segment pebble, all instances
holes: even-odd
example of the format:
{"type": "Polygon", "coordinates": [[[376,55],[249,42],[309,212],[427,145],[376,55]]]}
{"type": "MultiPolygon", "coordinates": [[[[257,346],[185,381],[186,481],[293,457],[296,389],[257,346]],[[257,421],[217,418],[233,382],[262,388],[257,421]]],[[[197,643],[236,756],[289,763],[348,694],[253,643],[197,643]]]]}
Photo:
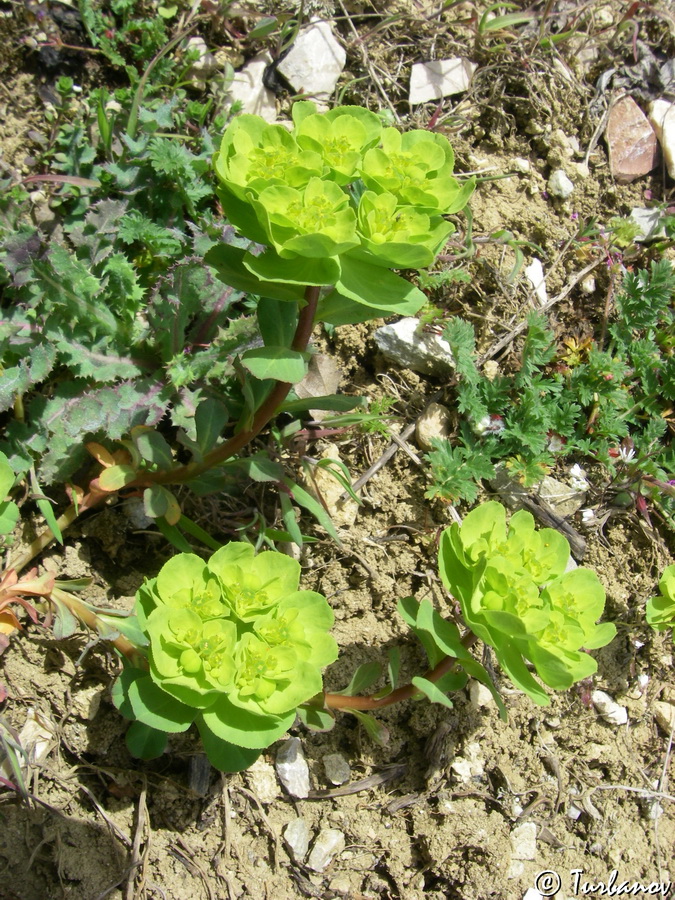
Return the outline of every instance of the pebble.
{"type": "Polygon", "coordinates": [[[595,293],[596,287],[596,281],[594,277],[590,275],[583,279],[580,285],[581,292],[588,296],[589,296],[595,293]]]}
{"type": "Polygon", "coordinates": [[[529,160],[525,158],[521,157],[514,157],[511,161],[511,165],[513,169],[522,174],[528,174],[531,170],[531,165],[529,160]]]}
{"type": "Polygon", "coordinates": [[[301,743],[298,738],[292,737],[284,742],[277,752],[275,764],[278,778],[291,796],[302,798],[307,798],[310,789],[309,768],[305,759],[301,743]]]}
{"type": "Polygon", "coordinates": [[[345,848],[346,844],[343,832],[337,829],[327,828],[322,828],[317,837],[307,862],[307,867],[313,871],[321,873],[327,868],[337,854],[341,853],[345,848]]]}
{"type": "Polygon", "coordinates": [[[649,107],[649,119],[655,131],[662,148],[668,172],[671,178],[675,178],[675,104],[661,98],[652,102],[649,107]]]}
{"type": "Polygon", "coordinates": [[[333,785],[340,785],[349,781],[351,777],[351,769],[349,764],[345,758],[339,753],[332,753],[324,756],[322,760],[327,778],[333,785]]]}
{"type": "Polygon", "coordinates": [[[511,855],[513,860],[534,860],[536,857],[536,840],[537,828],[535,822],[527,822],[517,827],[511,832],[510,839],[512,851],[511,855]]]}
{"type": "Polygon", "coordinates": [[[592,693],[591,698],[593,704],[603,720],[610,724],[618,726],[626,724],[628,720],[628,715],[626,707],[620,705],[613,700],[609,695],[602,691],[597,690],[592,693]]]}
{"type": "Polygon", "coordinates": [[[400,366],[424,374],[447,375],[454,371],[454,361],[449,344],[439,335],[422,331],[420,327],[420,320],[414,317],[406,317],[395,323],[386,325],[377,329],[373,336],[378,349],[386,358],[400,366]]]}
{"type": "Polygon", "coordinates": [[[419,447],[424,450],[432,450],[432,440],[438,438],[447,438],[452,428],[452,418],[449,410],[441,404],[432,402],[426,408],[416,422],[416,440],[419,447]]]}
{"type": "Polygon", "coordinates": [[[284,839],[290,850],[296,862],[300,864],[304,861],[309,847],[310,831],[308,821],[301,817],[297,817],[289,822],[283,830],[284,839]]]}
{"type": "Polygon", "coordinates": [[[464,756],[455,758],[450,767],[459,782],[466,783],[475,778],[480,778],[484,773],[484,761],[481,757],[481,748],[479,743],[474,741],[467,744],[464,750],[464,756]]]}
{"type": "Polygon", "coordinates": [[[633,222],[640,228],[640,232],[634,238],[635,241],[642,241],[666,235],[663,224],[664,217],[661,209],[657,208],[642,208],[636,207],[631,210],[630,219],[633,222]]]}
{"type": "Polygon", "coordinates": [[[631,96],[624,96],[614,103],[610,111],[605,132],[605,137],[608,148],[611,173],[617,182],[624,184],[629,183],[653,170],[658,162],[658,142],[654,129],[645,115],[631,96]]]}
{"type": "Polygon", "coordinates": [[[535,256],[530,264],[525,268],[524,273],[527,279],[530,283],[537,299],[542,306],[546,303],[548,299],[544,273],[542,262],[535,256]]]}
{"type": "Polygon", "coordinates": [[[333,35],[330,23],[326,21],[315,21],[310,24],[308,28],[301,30],[287,56],[279,63],[277,70],[291,85],[294,90],[316,98],[327,100],[332,93],[346,63],[346,52],[333,35]]]}
{"type": "Polygon", "coordinates": [[[228,95],[228,105],[235,101],[241,103],[241,113],[258,115],[268,122],[275,122],[277,114],[275,96],[263,83],[263,74],[272,61],[271,55],[267,51],[251,59],[240,71],[236,72],[229,88],[228,95]]]}
{"type": "Polygon", "coordinates": [[[551,174],[547,183],[547,188],[550,194],[560,199],[565,200],[574,192],[574,185],[565,172],[561,169],[556,169],[551,174]]]}
{"type": "Polygon", "coordinates": [[[476,680],[472,680],[469,691],[472,706],[477,709],[485,707],[493,706],[495,702],[493,695],[487,686],[476,680]]]}
{"type": "Polygon", "coordinates": [[[555,510],[557,514],[563,517],[571,516],[583,506],[586,497],[586,493],[549,476],[545,476],[542,480],[537,491],[539,497],[555,510]]]}
{"type": "Polygon", "coordinates": [[[658,724],[668,736],[675,727],[675,705],[662,701],[655,701],[653,705],[654,715],[658,724]]]}
{"type": "MultiPolygon", "coordinates": [[[[335,525],[339,527],[351,527],[355,522],[358,510],[358,504],[349,497],[343,500],[344,487],[327,468],[316,466],[312,468],[312,476],[306,480],[306,488],[327,510],[335,525]]],[[[332,444],[320,454],[320,459],[334,459],[341,462],[340,454],[336,445],[332,444]]],[[[336,465],[333,470],[339,471],[336,465]]]]}
{"type": "Polygon", "coordinates": [[[246,771],[251,790],[262,803],[273,803],[279,796],[279,791],[274,769],[271,764],[259,757],[246,771]]]}
{"type": "Polygon", "coordinates": [[[466,58],[452,58],[448,59],[413,64],[411,72],[409,95],[409,102],[413,105],[419,104],[464,92],[468,89],[477,65],[466,58]]]}
{"type": "Polygon", "coordinates": [[[191,37],[186,41],[185,48],[186,52],[192,51],[196,51],[199,55],[196,61],[192,64],[186,77],[192,87],[200,89],[204,89],[209,78],[214,74],[218,67],[217,62],[213,54],[209,51],[205,42],[200,36],[191,37]]]}

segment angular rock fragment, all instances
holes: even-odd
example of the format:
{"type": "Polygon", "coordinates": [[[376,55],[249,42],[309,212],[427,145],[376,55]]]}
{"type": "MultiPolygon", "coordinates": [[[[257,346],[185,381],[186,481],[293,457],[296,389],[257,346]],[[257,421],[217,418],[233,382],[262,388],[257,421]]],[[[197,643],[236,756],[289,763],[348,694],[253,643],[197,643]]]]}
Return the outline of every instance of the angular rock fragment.
{"type": "Polygon", "coordinates": [[[448,375],[454,368],[454,362],[449,344],[439,335],[422,331],[419,318],[407,317],[395,323],[380,327],[374,334],[375,343],[382,354],[390,360],[401,366],[423,374],[448,375]]]}
{"type": "Polygon", "coordinates": [[[611,173],[618,183],[629,183],[649,173],[658,164],[658,142],[654,129],[640,108],[630,96],[624,96],[614,103],[610,111],[605,133],[608,148],[611,173]]]}
{"type": "Polygon", "coordinates": [[[301,31],[288,54],[277,66],[277,71],[287,80],[294,90],[301,91],[309,97],[327,100],[333,91],[346,62],[346,52],[333,35],[329,21],[315,21],[307,28],[301,31]]]}
{"type": "Polygon", "coordinates": [[[276,757],[276,767],[278,778],[291,796],[301,798],[307,798],[310,788],[309,769],[303,753],[301,742],[298,738],[292,737],[285,741],[278,750],[276,757]]]}
{"type": "Polygon", "coordinates": [[[650,104],[649,111],[649,120],[654,128],[663,152],[668,172],[671,178],[675,179],[675,104],[662,99],[658,99],[650,104]]]}
{"type": "Polygon", "coordinates": [[[421,63],[417,63],[412,66],[410,82],[409,102],[414,105],[464,92],[469,88],[472,76],[477,68],[476,64],[465,58],[454,58],[421,63]]]}

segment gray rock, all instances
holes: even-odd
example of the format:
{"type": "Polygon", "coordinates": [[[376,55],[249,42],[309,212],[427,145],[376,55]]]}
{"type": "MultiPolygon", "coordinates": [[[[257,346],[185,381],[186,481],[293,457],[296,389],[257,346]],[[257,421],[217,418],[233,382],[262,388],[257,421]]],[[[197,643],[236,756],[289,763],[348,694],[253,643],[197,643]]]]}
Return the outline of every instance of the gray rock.
{"type": "Polygon", "coordinates": [[[351,769],[349,764],[345,758],[339,753],[331,753],[323,757],[323,763],[327,779],[334,785],[340,785],[349,781],[351,777],[351,769]]]}
{"type": "Polygon", "coordinates": [[[419,327],[421,322],[415,317],[406,317],[395,323],[383,326],[374,333],[374,340],[379,350],[385,357],[398,365],[423,374],[446,375],[454,370],[454,361],[449,344],[437,334],[423,332],[419,327]]]}
{"type": "Polygon", "coordinates": [[[538,488],[538,495],[545,502],[560,516],[567,517],[572,515],[579,510],[586,500],[586,492],[577,490],[560,481],[549,476],[544,476],[538,488]]]}
{"type": "Polygon", "coordinates": [[[278,71],[290,83],[294,90],[302,92],[312,98],[327,99],[333,91],[346,62],[346,52],[333,35],[329,21],[314,21],[308,28],[301,30],[289,53],[278,66],[278,71]]]}
{"type": "Polygon", "coordinates": [[[302,863],[306,856],[309,846],[310,831],[308,821],[300,816],[295,819],[290,821],[283,831],[284,839],[297,863],[302,863]]]}
{"type": "Polygon", "coordinates": [[[337,829],[323,828],[319,833],[314,844],[307,863],[308,868],[316,872],[323,872],[329,865],[337,854],[341,853],[345,848],[345,837],[343,833],[337,829]]]}
{"type": "Polygon", "coordinates": [[[274,768],[262,758],[258,758],[246,771],[246,775],[251,789],[258,799],[264,803],[269,803],[273,802],[278,798],[280,793],[275,775],[274,768]]]}
{"type": "Polygon", "coordinates": [[[574,192],[574,184],[562,169],[557,169],[552,172],[548,180],[547,186],[549,193],[558,198],[564,200],[568,198],[574,192]]]}
{"type": "Polygon", "coordinates": [[[664,215],[661,209],[657,208],[642,208],[636,207],[631,210],[630,219],[640,228],[640,232],[635,236],[635,241],[643,241],[663,236],[665,236],[664,221],[664,215]]]}
{"type": "Polygon", "coordinates": [[[301,742],[298,738],[292,737],[285,741],[278,750],[276,757],[276,767],[278,778],[291,796],[301,798],[307,798],[310,788],[309,769],[303,753],[301,742]]]}

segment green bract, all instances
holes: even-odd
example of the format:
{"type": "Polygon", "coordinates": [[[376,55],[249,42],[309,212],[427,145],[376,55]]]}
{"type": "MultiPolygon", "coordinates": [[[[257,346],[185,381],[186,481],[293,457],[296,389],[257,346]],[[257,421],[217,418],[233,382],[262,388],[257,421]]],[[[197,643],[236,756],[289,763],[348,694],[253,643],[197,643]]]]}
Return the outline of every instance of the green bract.
{"type": "Polygon", "coordinates": [[[333,613],[322,594],[298,590],[301,566],[289,557],[273,551],[256,554],[250,545],[234,542],[218,550],[208,561],[185,552],[167,562],[156,578],[146,583],[137,594],[136,617],[147,642],[149,673],[126,668],[117,682],[112,696],[123,713],[136,721],[137,727],[130,730],[130,746],[141,753],[148,747],[161,748],[164,743],[149,739],[154,731],[165,732],[182,731],[195,721],[213,765],[231,771],[248,766],[259,753],[292,725],[298,707],[322,691],[321,669],[337,658],[337,645],[328,632],[333,623],[333,613]]]}
{"type": "Polygon", "coordinates": [[[514,683],[541,705],[549,704],[548,695],[529,672],[524,660],[530,660],[544,684],[555,689],[564,689],[597,671],[595,660],[583,651],[604,646],[614,637],[616,630],[612,624],[596,624],[604,609],[605,595],[597,576],[583,567],[566,571],[570,547],[562,535],[551,529],[535,530],[533,517],[525,511],[514,513],[507,529],[505,510],[498,502],[487,502],[469,513],[461,526],[455,525],[443,532],[439,556],[440,574],[445,585],[459,601],[466,623],[472,631],[493,648],[502,666],[514,683]]]}
{"type": "Polygon", "coordinates": [[[647,602],[646,613],[647,621],[651,627],[657,630],[664,630],[675,626],[675,564],[666,567],[659,583],[660,594],[652,598],[647,602]]]}
{"type": "Polygon", "coordinates": [[[244,115],[234,119],[225,132],[213,165],[221,184],[219,194],[225,216],[246,237],[269,248],[264,254],[237,252],[222,244],[209,250],[208,261],[225,274],[229,283],[243,290],[254,290],[258,279],[260,296],[289,299],[288,285],[334,285],[334,291],[322,300],[318,316],[331,324],[363,321],[376,315],[413,314],[427,301],[423,293],[399,276],[381,272],[383,268],[419,268],[431,265],[455,227],[441,217],[464,208],[475,187],[473,178],[460,184],[453,176],[454,154],[445,136],[421,130],[401,134],[396,128],[383,128],[377,115],[361,107],[343,106],[321,114],[309,100],[293,104],[293,130],[268,124],[258,116],[244,115]]]}

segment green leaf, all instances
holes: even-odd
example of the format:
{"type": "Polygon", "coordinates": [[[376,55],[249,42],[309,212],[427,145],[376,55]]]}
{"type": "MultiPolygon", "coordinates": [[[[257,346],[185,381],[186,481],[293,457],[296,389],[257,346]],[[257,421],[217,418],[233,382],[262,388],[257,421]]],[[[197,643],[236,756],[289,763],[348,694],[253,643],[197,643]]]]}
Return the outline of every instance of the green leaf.
{"type": "Polygon", "coordinates": [[[286,401],[280,408],[279,412],[286,412],[292,414],[296,414],[316,409],[343,412],[351,410],[361,405],[361,398],[341,395],[329,395],[321,397],[309,397],[305,399],[294,399],[286,401]]]}
{"type": "Polygon", "coordinates": [[[158,529],[167,540],[180,552],[192,552],[192,547],[179,529],[174,525],[169,524],[166,520],[160,517],[154,521],[158,529]]]}
{"type": "MultiPolygon", "coordinates": [[[[285,284],[303,286],[311,285],[316,286],[323,286],[336,283],[341,269],[340,263],[336,257],[314,258],[302,257],[282,258],[271,249],[256,257],[249,253],[244,256],[243,263],[247,270],[265,282],[281,282],[285,284]]],[[[267,296],[277,296],[279,300],[278,292],[270,295],[266,290],[259,289],[257,293],[267,296]]]]}
{"type": "Polygon", "coordinates": [[[160,433],[145,426],[138,426],[132,430],[132,439],[143,460],[158,467],[163,472],[173,467],[173,459],[170,446],[160,433]]]}
{"type": "Polygon", "coordinates": [[[212,550],[216,551],[220,549],[222,544],[217,541],[213,538],[203,529],[185,515],[181,515],[180,519],[178,523],[179,527],[196,539],[212,550]]]}
{"type": "Polygon", "coordinates": [[[211,765],[220,771],[231,773],[243,771],[253,764],[261,754],[261,750],[245,748],[228,742],[219,737],[210,730],[200,716],[197,720],[197,724],[204,749],[211,765]]]}
{"type": "Polygon", "coordinates": [[[398,684],[400,671],[400,649],[398,645],[395,645],[389,648],[388,655],[389,659],[388,666],[388,679],[392,690],[395,690],[398,684]]]}
{"type": "Polygon", "coordinates": [[[236,706],[224,695],[201,714],[201,721],[217,738],[247,749],[264,749],[280,738],[292,725],[295,719],[295,709],[282,716],[263,715],[236,706]]]}
{"type": "Polygon", "coordinates": [[[133,721],[127,730],[126,737],[127,747],[132,756],[145,760],[149,760],[160,756],[165,751],[167,743],[167,734],[137,721],[133,721]]]}
{"type": "Polygon", "coordinates": [[[51,600],[55,609],[54,621],[52,627],[54,637],[58,640],[62,640],[71,636],[76,632],[79,626],[78,620],[61,600],[52,595],[51,600]]]}
{"type": "Polygon", "coordinates": [[[304,295],[304,286],[300,283],[279,283],[272,281],[263,281],[244,266],[243,261],[249,254],[245,250],[225,244],[218,244],[206,253],[205,262],[214,268],[222,282],[238,290],[284,301],[296,302],[302,299],[304,295]]]}
{"type": "Polygon", "coordinates": [[[310,512],[317,520],[339,547],[343,546],[330,516],[322,505],[310,494],[305,489],[301,487],[285,475],[281,480],[289,490],[294,500],[310,512]]]}
{"type": "Polygon", "coordinates": [[[335,726],[335,714],[331,711],[307,704],[298,707],[297,712],[299,718],[308,729],[318,732],[328,732],[335,726]]]}
{"type": "Polygon", "coordinates": [[[16,477],[12,467],[9,463],[7,457],[4,453],[0,452],[0,499],[6,498],[14,484],[16,477]]]}
{"type": "Polygon", "coordinates": [[[199,403],[195,412],[196,439],[201,451],[205,454],[215,447],[228,421],[228,412],[223,403],[214,398],[207,398],[199,403]]]}
{"type": "Polygon", "coordinates": [[[347,687],[337,693],[342,695],[351,696],[357,695],[366,690],[380,677],[382,670],[380,664],[374,661],[360,665],[353,675],[347,687]]]}
{"type": "Polygon", "coordinates": [[[17,505],[11,501],[0,502],[0,535],[10,534],[16,526],[20,516],[20,511],[17,505]]]}
{"type": "Polygon", "coordinates": [[[258,22],[252,30],[247,35],[248,40],[258,40],[272,33],[278,26],[278,19],[274,16],[263,16],[258,22]]]}
{"type": "Polygon", "coordinates": [[[350,710],[348,712],[356,717],[359,722],[364,728],[371,739],[380,746],[384,746],[388,743],[390,735],[388,729],[371,715],[359,710],[350,710]]]}
{"type": "Polygon", "coordinates": [[[297,521],[294,508],[288,495],[283,492],[279,492],[278,497],[280,503],[282,515],[282,520],[287,530],[289,538],[299,547],[303,547],[303,536],[297,521]]]}
{"type": "Polygon", "coordinates": [[[419,289],[403,278],[387,270],[348,256],[342,256],[341,261],[341,272],[337,281],[324,283],[335,283],[336,289],[342,295],[356,302],[377,310],[381,316],[392,315],[412,316],[427,302],[427,298],[419,289]]]}
{"type": "Polygon", "coordinates": [[[125,668],[119,677],[126,689],[128,699],[136,719],[154,729],[167,732],[182,732],[188,729],[197,714],[195,709],[181,702],[164,691],[146,674],[140,677],[133,675],[134,670],[125,668]]]}
{"type": "Polygon", "coordinates": [[[130,465],[116,465],[104,469],[99,478],[99,483],[102,489],[109,492],[118,491],[127,484],[135,480],[137,473],[136,469],[130,465]]]}
{"type": "Polygon", "coordinates": [[[422,677],[417,676],[412,678],[412,684],[419,690],[432,702],[440,704],[452,709],[453,705],[452,701],[439,689],[437,685],[422,677]]]}
{"type": "Polygon", "coordinates": [[[248,350],[241,356],[241,364],[255,377],[262,380],[271,379],[291,383],[296,383],[302,380],[306,373],[309,356],[307,352],[294,351],[282,346],[265,346],[267,347],[248,350]]]}
{"type": "Polygon", "coordinates": [[[265,297],[262,297],[258,302],[256,311],[260,333],[266,346],[274,346],[291,347],[297,326],[298,312],[297,305],[265,297]]]}

